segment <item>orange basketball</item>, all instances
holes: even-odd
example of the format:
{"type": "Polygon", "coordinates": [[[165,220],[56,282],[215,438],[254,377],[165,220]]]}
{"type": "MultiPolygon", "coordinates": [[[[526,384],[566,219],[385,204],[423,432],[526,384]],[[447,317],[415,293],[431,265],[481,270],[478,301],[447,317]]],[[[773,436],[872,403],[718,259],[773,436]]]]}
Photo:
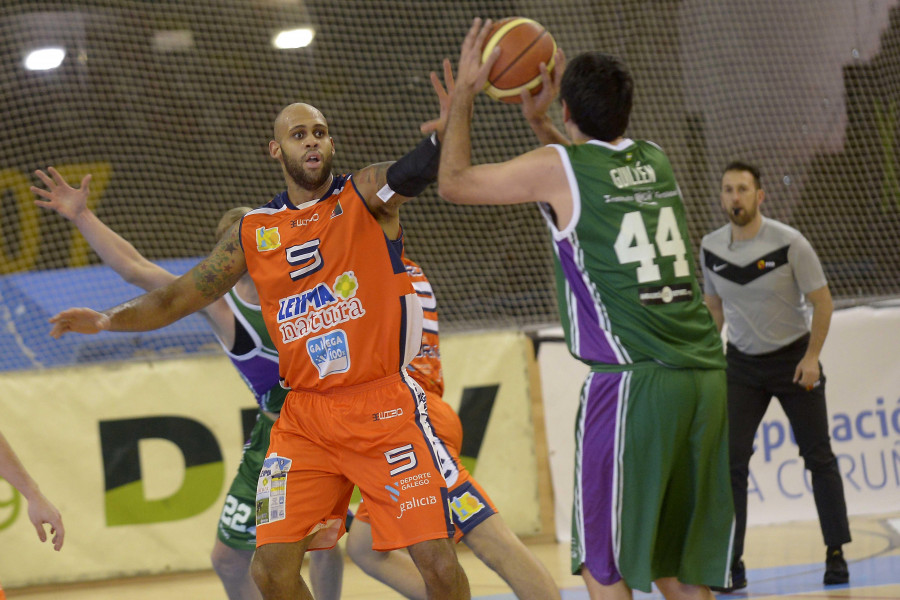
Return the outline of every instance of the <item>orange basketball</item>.
{"type": "Polygon", "coordinates": [[[524,88],[534,94],[540,91],[542,85],[539,66],[543,61],[551,72],[555,64],[556,42],[547,30],[534,20],[522,17],[510,17],[501,20],[493,25],[482,50],[482,64],[495,48],[499,47],[501,52],[490,73],[485,88],[486,93],[492,98],[506,103],[521,103],[520,93],[524,88]]]}

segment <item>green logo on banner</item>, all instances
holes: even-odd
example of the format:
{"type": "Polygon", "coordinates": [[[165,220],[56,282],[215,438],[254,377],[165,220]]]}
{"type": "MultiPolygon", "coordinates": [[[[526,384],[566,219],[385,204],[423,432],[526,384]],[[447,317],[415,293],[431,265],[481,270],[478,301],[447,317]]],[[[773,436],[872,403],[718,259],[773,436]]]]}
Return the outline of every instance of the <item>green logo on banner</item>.
{"type": "Polygon", "coordinates": [[[0,531],[8,528],[16,519],[21,509],[22,496],[15,488],[0,476],[0,481],[6,483],[9,488],[10,494],[9,498],[0,498],[0,531]]]}
{"type": "MultiPolygon", "coordinates": [[[[104,469],[106,521],[108,526],[153,523],[184,519],[199,514],[215,503],[223,486],[225,475],[221,451],[215,436],[207,427],[195,420],[182,417],[166,416],[99,422],[104,469]],[[142,477],[139,444],[140,440],[154,438],[168,440],[177,446],[184,458],[184,478],[180,488],[166,498],[147,500],[142,477]]],[[[171,465],[160,465],[160,468],[171,468],[171,465]]]]}
{"type": "Polygon", "coordinates": [[[224,469],[222,461],[210,464],[186,469],[183,484],[176,492],[167,498],[151,500],[146,499],[143,481],[134,482],[106,492],[105,497],[106,519],[108,526],[154,523],[184,519],[201,513],[215,503],[221,490],[224,478],[224,469]]]}

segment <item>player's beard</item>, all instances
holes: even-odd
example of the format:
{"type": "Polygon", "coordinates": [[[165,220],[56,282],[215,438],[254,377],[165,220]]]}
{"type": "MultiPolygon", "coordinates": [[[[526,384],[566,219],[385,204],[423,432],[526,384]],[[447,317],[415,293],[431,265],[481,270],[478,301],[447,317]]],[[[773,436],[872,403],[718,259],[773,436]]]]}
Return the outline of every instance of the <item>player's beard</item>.
{"type": "Polygon", "coordinates": [[[742,210],[736,214],[735,213],[733,208],[728,210],[727,213],[729,218],[734,225],[741,227],[745,226],[752,222],[756,217],[758,210],[758,206],[753,206],[742,210]]]}
{"type": "Polygon", "coordinates": [[[300,160],[293,159],[294,157],[287,155],[282,148],[282,155],[284,159],[284,165],[288,174],[297,185],[307,190],[315,190],[322,186],[328,179],[331,174],[332,155],[321,152],[321,168],[315,175],[307,171],[304,167],[305,154],[300,160]]]}

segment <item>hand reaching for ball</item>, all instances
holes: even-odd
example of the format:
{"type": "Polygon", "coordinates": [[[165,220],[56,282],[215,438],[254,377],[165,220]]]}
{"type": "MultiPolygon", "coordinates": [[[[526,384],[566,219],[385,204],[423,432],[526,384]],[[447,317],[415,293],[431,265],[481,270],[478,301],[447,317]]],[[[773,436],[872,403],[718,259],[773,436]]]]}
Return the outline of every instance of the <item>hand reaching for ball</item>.
{"type": "Polygon", "coordinates": [[[476,17],[462,44],[458,66],[454,93],[473,98],[484,87],[491,69],[500,55],[500,48],[496,47],[485,57],[483,63],[482,49],[493,24],[489,18],[482,25],[482,20],[476,17]]]}
{"type": "Polygon", "coordinates": [[[528,122],[536,122],[544,119],[554,99],[558,96],[563,73],[565,68],[565,56],[562,48],[557,48],[554,58],[555,65],[552,72],[543,61],[539,66],[541,81],[541,85],[537,92],[526,89],[521,90],[519,98],[522,104],[522,114],[528,122]]]}
{"type": "Polygon", "coordinates": [[[436,132],[439,140],[443,140],[443,132],[449,115],[450,103],[454,89],[454,77],[450,60],[445,58],[443,62],[444,84],[442,84],[437,74],[433,70],[430,74],[430,79],[434,89],[438,97],[440,105],[440,116],[424,123],[420,126],[420,131],[425,134],[433,132],[436,132]]]}

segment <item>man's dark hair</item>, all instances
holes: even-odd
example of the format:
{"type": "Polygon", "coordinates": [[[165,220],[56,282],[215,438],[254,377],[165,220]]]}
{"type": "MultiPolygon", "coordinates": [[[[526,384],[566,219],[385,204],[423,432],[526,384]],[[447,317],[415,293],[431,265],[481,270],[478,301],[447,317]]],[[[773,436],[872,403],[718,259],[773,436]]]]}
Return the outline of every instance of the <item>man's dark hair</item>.
{"type": "Polygon", "coordinates": [[[601,141],[610,142],[623,135],[627,127],[632,106],[633,90],[633,82],[630,75],[615,57],[598,52],[586,52],[578,55],[567,64],[560,86],[560,97],[567,105],[573,121],[584,134],[601,141]]]}
{"type": "Polygon", "coordinates": [[[732,171],[742,171],[750,173],[752,176],[757,189],[762,189],[760,173],[759,168],[752,164],[740,160],[736,160],[729,163],[722,172],[723,176],[725,172],[732,171]]]}

